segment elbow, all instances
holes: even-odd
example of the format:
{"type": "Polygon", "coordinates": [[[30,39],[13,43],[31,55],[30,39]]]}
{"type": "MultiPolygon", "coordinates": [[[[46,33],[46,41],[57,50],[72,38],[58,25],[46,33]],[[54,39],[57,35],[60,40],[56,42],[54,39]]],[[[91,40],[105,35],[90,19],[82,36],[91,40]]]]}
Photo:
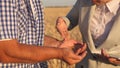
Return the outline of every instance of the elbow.
{"type": "Polygon", "coordinates": [[[8,62],[12,59],[10,58],[14,58],[10,55],[13,55],[14,52],[12,51],[15,51],[17,43],[17,41],[15,40],[9,40],[5,41],[1,41],[0,44],[0,62],[5,63],[6,62],[8,62]]]}
{"type": "Polygon", "coordinates": [[[9,62],[10,59],[8,58],[11,58],[4,53],[3,52],[0,56],[0,62],[4,63],[9,62]]]}

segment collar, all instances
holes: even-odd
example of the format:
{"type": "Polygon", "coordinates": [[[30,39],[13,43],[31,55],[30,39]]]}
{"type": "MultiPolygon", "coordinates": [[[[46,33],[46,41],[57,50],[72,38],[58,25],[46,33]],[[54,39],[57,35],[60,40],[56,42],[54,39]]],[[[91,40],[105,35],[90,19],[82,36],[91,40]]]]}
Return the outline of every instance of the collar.
{"type": "Polygon", "coordinates": [[[111,13],[116,14],[118,9],[119,9],[120,5],[120,0],[111,0],[110,2],[106,3],[106,5],[108,9],[111,13]]]}

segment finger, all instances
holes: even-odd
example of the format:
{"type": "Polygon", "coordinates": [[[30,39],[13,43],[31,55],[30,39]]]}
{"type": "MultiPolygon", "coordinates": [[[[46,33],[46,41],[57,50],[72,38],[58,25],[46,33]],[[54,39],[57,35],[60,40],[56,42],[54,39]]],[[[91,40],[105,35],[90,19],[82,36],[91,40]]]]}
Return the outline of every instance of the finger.
{"type": "Polygon", "coordinates": [[[71,62],[69,62],[70,65],[73,64],[77,63],[83,60],[87,53],[86,51],[84,52],[80,55],[73,55],[71,58],[71,62]]]}
{"type": "Polygon", "coordinates": [[[61,33],[62,38],[65,39],[65,35],[63,30],[61,33]]]}
{"type": "Polygon", "coordinates": [[[110,63],[117,65],[119,65],[120,64],[120,60],[118,60],[115,58],[110,58],[108,59],[110,63]]]}
{"type": "Polygon", "coordinates": [[[58,22],[64,22],[64,19],[60,17],[58,17],[58,22]]]}
{"type": "Polygon", "coordinates": [[[79,60],[85,59],[83,58],[87,55],[87,51],[85,51],[79,55],[79,60]]]}
{"type": "Polygon", "coordinates": [[[85,51],[78,56],[80,56],[80,60],[81,60],[87,55],[87,51],[85,51]]]}
{"type": "Polygon", "coordinates": [[[86,43],[83,43],[83,45],[81,49],[81,52],[84,52],[87,48],[87,47],[86,43]]]}
{"type": "Polygon", "coordinates": [[[66,62],[70,65],[72,65],[77,63],[81,61],[82,60],[76,59],[78,60],[71,59],[70,62],[66,62]]]}
{"type": "Polygon", "coordinates": [[[59,33],[60,33],[63,38],[65,38],[65,32],[68,30],[64,31],[66,30],[63,31],[62,27],[57,29],[59,33]]]}
{"type": "Polygon", "coordinates": [[[65,31],[64,32],[64,38],[65,40],[69,40],[70,39],[70,35],[67,30],[65,31]]]}
{"type": "Polygon", "coordinates": [[[69,37],[69,34],[66,26],[66,29],[65,26],[59,26],[61,25],[57,26],[57,30],[61,35],[63,39],[67,37],[68,35],[69,37]]]}
{"type": "Polygon", "coordinates": [[[81,48],[80,48],[74,53],[77,55],[79,55],[81,52],[81,48]]]}
{"type": "Polygon", "coordinates": [[[73,55],[75,56],[71,59],[77,60],[81,60],[86,56],[87,52],[88,51],[85,51],[79,55],[73,55]]]}
{"type": "Polygon", "coordinates": [[[101,53],[104,57],[108,58],[109,56],[105,50],[106,49],[102,49],[101,52],[101,53]]]}
{"type": "Polygon", "coordinates": [[[108,61],[114,63],[116,60],[117,59],[111,58],[107,59],[110,60],[108,61]]]}
{"type": "Polygon", "coordinates": [[[69,41],[72,48],[73,47],[74,49],[74,45],[78,42],[74,40],[66,40],[64,41],[69,41]]]}
{"type": "Polygon", "coordinates": [[[82,59],[76,59],[78,60],[71,59],[71,61],[67,64],[72,65],[78,63],[82,61],[82,59]]]}
{"type": "Polygon", "coordinates": [[[61,17],[58,17],[56,21],[58,24],[60,21],[61,17]]]}

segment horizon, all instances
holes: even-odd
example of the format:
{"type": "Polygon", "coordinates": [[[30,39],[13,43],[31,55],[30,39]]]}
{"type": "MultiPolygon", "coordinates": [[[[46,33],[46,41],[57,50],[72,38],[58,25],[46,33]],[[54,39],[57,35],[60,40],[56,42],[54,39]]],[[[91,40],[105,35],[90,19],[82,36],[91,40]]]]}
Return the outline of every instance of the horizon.
{"type": "Polygon", "coordinates": [[[61,1],[53,0],[43,0],[42,2],[45,7],[52,7],[57,6],[55,7],[60,6],[73,6],[76,1],[77,0],[68,0],[70,1],[64,0],[59,0],[61,1]]]}

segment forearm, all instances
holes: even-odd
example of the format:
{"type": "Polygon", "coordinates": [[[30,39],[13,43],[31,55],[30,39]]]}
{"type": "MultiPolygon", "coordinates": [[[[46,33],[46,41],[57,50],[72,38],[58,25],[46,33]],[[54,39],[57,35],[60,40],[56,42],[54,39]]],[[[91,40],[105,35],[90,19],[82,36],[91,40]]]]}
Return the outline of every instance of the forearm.
{"type": "MultiPolygon", "coordinates": [[[[44,61],[50,59],[56,58],[60,58],[59,52],[60,54],[61,50],[61,49],[56,48],[52,47],[47,47],[35,46],[31,46],[27,45],[29,46],[24,45],[20,46],[20,49],[19,50],[22,55],[23,55],[22,58],[24,58],[28,60],[36,61],[41,62],[39,61],[44,61]]],[[[18,54],[18,57],[21,58],[21,55],[19,53],[15,53],[18,54]]]]}
{"type": "Polygon", "coordinates": [[[56,39],[57,38],[55,38],[45,35],[44,40],[44,46],[53,47],[58,47],[61,43],[61,41],[56,39]]]}
{"type": "Polygon", "coordinates": [[[47,47],[33,46],[27,45],[16,43],[16,41],[13,42],[15,43],[8,43],[12,41],[7,41],[9,42],[0,43],[1,49],[0,49],[2,53],[0,56],[2,57],[1,60],[2,58],[1,63],[2,61],[5,62],[13,62],[28,63],[33,63],[43,61],[54,58],[60,58],[61,54],[60,56],[60,53],[62,49],[54,48],[47,47]]]}

